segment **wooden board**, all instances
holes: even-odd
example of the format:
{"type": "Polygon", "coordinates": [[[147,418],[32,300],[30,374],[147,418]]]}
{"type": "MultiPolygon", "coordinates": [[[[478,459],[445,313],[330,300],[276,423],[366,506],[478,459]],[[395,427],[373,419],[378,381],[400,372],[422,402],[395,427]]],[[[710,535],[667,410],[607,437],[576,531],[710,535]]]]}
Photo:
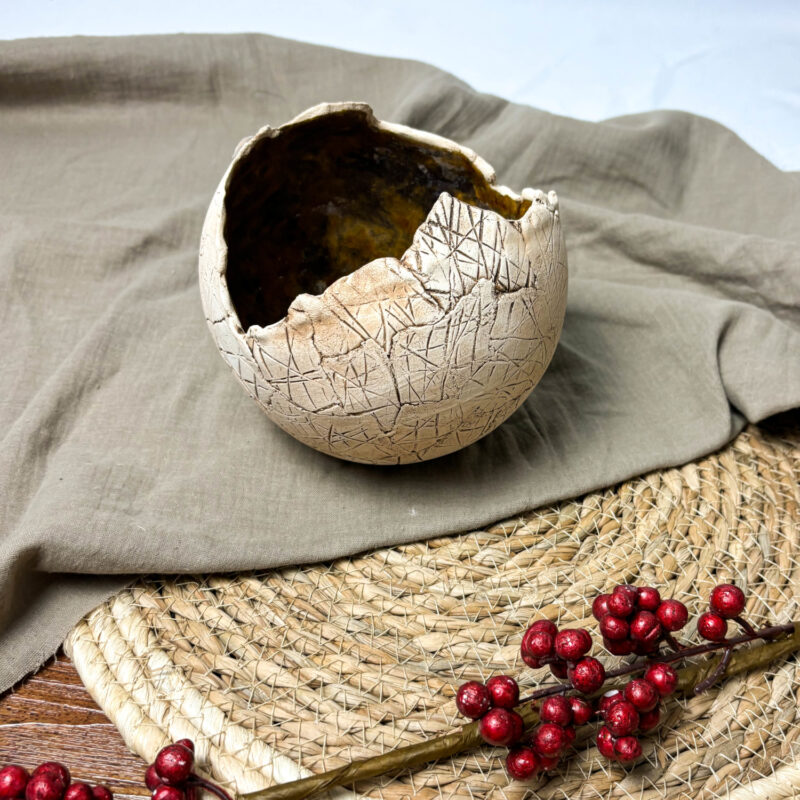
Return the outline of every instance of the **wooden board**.
{"type": "Polygon", "coordinates": [[[107,784],[117,798],[138,798],[149,793],[144,784],[145,762],[129,751],[117,730],[88,694],[71,662],[62,652],[38,671],[0,698],[0,764],[17,763],[30,770],[44,761],[53,760],[63,762],[70,770],[75,780],[107,784]]]}

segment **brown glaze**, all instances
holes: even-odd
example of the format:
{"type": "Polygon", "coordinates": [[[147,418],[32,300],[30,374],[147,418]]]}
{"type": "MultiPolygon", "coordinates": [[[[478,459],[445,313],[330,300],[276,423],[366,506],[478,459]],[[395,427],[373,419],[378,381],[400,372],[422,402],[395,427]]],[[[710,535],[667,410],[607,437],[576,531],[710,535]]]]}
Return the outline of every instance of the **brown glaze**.
{"type": "Polygon", "coordinates": [[[411,244],[413,236],[443,190],[474,206],[495,211],[505,217],[517,220],[531,204],[527,199],[515,200],[498,192],[462,153],[417,143],[373,127],[364,112],[349,110],[299,122],[276,137],[260,139],[236,164],[229,178],[225,202],[226,217],[224,236],[228,246],[227,279],[231,299],[245,332],[252,325],[265,326],[283,319],[292,300],[301,293],[320,294],[330,283],[381,256],[400,257],[411,244]]]}

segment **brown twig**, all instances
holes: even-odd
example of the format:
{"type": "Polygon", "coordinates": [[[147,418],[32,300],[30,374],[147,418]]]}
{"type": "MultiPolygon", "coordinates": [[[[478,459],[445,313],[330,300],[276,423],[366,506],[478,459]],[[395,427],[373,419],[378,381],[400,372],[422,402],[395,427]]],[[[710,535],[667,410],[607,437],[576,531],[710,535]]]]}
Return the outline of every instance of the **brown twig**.
{"type": "MultiPolygon", "coordinates": [[[[252,800],[300,800],[337,786],[346,785],[372,778],[404,768],[412,768],[475,748],[482,743],[477,722],[472,722],[449,734],[351,763],[331,771],[241,795],[252,800]]],[[[723,675],[733,675],[760,667],[800,649],[800,622],[766,628],[716,643],[684,648],[680,652],[661,657],[661,661],[668,662],[705,654],[725,648],[725,655],[701,663],[687,666],[679,671],[678,692],[689,695],[698,683],[708,682],[710,677],[717,681],[723,675]],[[766,645],[733,653],[733,647],[757,639],[771,639],[766,645]],[[791,634],[781,639],[772,638],[782,634],[791,634]],[[723,669],[718,668],[726,658],[727,662],[723,669]]],[[[572,688],[568,683],[539,689],[521,701],[516,710],[522,715],[527,730],[538,722],[538,714],[530,705],[530,700],[561,693],[572,688]]],[[[607,672],[606,678],[621,677],[644,669],[648,660],[607,672]]]]}
{"type": "Polygon", "coordinates": [[[199,787],[211,792],[222,800],[233,800],[225,790],[213,783],[199,776],[195,773],[191,773],[190,777],[187,783],[188,789],[187,798],[190,791],[193,798],[196,793],[195,789],[199,787]]]}
{"type": "Polygon", "coordinates": [[[734,618],[734,619],[745,632],[751,634],[755,633],[753,626],[746,620],[742,616],[738,616],[734,618]]]}
{"type": "Polygon", "coordinates": [[[714,670],[710,675],[695,686],[693,691],[696,695],[700,694],[714,684],[725,671],[729,665],[733,652],[733,646],[728,646],[719,662],[714,670]]]}
{"type": "Polygon", "coordinates": [[[664,637],[667,642],[674,652],[678,653],[684,651],[687,647],[677,640],[675,638],[670,632],[664,631],[664,637]]]}

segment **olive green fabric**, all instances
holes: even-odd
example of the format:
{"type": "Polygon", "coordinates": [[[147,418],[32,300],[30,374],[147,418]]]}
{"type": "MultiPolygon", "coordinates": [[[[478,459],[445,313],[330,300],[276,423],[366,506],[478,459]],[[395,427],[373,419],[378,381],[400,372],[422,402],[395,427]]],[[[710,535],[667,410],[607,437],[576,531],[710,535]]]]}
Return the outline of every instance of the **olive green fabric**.
{"type": "Polygon", "coordinates": [[[720,125],[682,112],[655,112],[595,123],[566,119],[475,92],[456,78],[423,63],[371,57],[260,35],[35,39],[0,43],[0,337],[0,687],[7,686],[49,655],[80,616],[137,573],[219,571],[309,562],[380,546],[468,529],[658,467],[679,464],[720,447],[750,421],[800,405],[800,181],[797,174],[781,172],[720,125]],[[318,101],[367,100],[378,117],[437,132],[474,148],[496,168],[501,184],[558,190],[570,264],[569,306],[561,342],[550,369],[522,409],[495,432],[458,454],[420,465],[386,468],[339,462],[302,446],[274,427],[236,383],[205,328],[197,284],[197,250],[204,212],[239,140],[266,124],[280,124],[318,101]]]}

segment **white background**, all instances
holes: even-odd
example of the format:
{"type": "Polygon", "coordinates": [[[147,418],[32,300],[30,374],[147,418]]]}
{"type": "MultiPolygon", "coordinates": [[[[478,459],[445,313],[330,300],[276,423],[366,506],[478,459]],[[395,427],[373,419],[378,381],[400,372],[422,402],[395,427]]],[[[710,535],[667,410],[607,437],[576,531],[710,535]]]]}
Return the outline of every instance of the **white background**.
{"type": "Polygon", "coordinates": [[[675,108],[699,113],[724,123],[782,169],[800,169],[800,1],[784,0],[639,3],[577,0],[523,2],[519,0],[441,2],[418,0],[329,1],[325,2],[224,0],[213,3],[187,0],[13,0],[0,0],[0,38],[46,36],[184,32],[261,32],[375,54],[420,59],[448,70],[480,90],[562,114],[593,120],[658,108],[675,108]]]}

